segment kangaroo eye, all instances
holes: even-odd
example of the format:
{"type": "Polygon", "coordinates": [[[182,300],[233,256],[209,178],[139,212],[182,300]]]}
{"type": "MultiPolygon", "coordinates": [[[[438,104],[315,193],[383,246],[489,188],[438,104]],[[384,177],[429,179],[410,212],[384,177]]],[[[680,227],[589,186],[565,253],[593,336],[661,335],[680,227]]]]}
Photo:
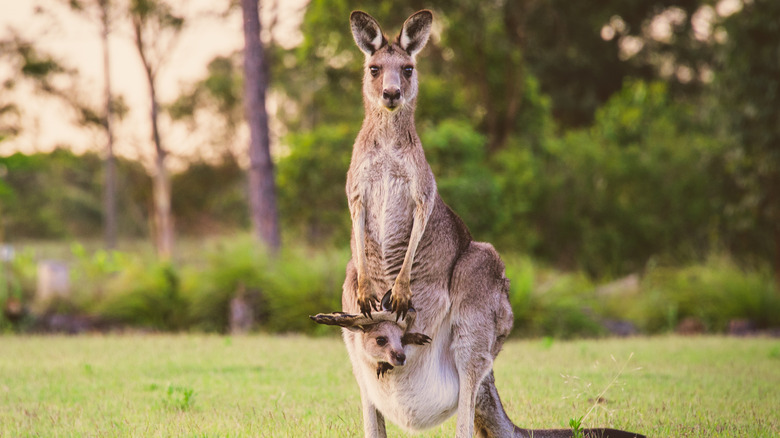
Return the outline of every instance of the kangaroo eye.
{"type": "Polygon", "coordinates": [[[412,76],[413,71],[413,67],[411,66],[406,66],[404,67],[403,68],[403,72],[406,77],[409,78],[412,76]]]}
{"type": "Polygon", "coordinates": [[[378,66],[370,66],[369,68],[370,74],[371,72],[372,77],[377,77],[379,73],[379,69],[380,70],[378,66]]]}
{"type": "Polygon", "coordinates": [[[377,337],[376,340],[377,345],[382,346],[386,345],[387,343],[387,338],[383,337],[379,336],[381,337],[377,337]]]}

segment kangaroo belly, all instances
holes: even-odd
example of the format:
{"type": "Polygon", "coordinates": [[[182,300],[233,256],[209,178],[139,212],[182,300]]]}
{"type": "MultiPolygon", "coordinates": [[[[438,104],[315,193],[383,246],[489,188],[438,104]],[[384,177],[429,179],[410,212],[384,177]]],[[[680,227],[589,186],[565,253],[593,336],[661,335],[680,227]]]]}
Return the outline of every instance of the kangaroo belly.
{"type": "Polygon", "coordinates": [[[386,419],[408,431],[414,432],[430,428],[440,424],[457,412],[459,387],[458,378],[454,363],[448,354],[440,350],[447,347],[443,344],[421,347],[405,366],[395,368],[381,378],[369,377],[365,383],[368,395],[373,403],[386,419]]]}

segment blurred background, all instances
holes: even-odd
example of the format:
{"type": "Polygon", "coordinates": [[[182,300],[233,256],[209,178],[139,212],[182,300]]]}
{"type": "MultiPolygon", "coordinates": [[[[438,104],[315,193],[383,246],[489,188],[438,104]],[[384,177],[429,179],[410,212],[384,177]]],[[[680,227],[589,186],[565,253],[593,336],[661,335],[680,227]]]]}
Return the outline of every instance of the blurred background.
{"type": "Polygon", "coordinates": [[[361,83],[363,56],[352,40],[347,18],[353,9],[367,10],[393,38],[406,17],[423,7],[435,11],[434,34],[417,61],[420,80],[416,124],[443,199],[463,218],[477,240],[493,242],[507,263],[517,337],[572,337],[668,333],[776,333],[780,324],[780,2],[769,0],[621,0],[599,1],[529,0],[374,1],[262,0],[260,6],[260,67],[252,77],[244,69],[246,1],[106,0],[0,0],[0,307],[0,331],[186,330],[213,331],[321,332],[306,315],[340,309],[340,291],[349,250],[350,219],[343,190],[353,142],[362,121],[361,83]],[[264,185],[262,210],[251,201],[257,188],[249,170],[258,168],[248,149],[255,138],[246,120],[260,113],[245,97],[245,83],[260,85],[269,117],[260,124],[273,165],[273,185],[264,185]]]}

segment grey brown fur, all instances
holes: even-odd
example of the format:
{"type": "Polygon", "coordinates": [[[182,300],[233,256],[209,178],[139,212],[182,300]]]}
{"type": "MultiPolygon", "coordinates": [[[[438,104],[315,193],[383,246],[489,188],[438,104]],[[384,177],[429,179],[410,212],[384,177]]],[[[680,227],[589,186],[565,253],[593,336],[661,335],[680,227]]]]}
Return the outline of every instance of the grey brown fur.
{"type": "MultiPolygon", "coordinates": [[[[361,395],[365,437],[385,437],[385,418],[412,432],[433,427],[457,412],[457,437],[523,437],[552,438],[572,435],[570,430],[532,431],[517,428],[505,414],[494,383],[491,366],[512,326],[513,317],[508,298],[509,285],[501,258],[489,243],[475,242],[463,222],[441,199],[415,127],[414,116],[418,86],[415,57],[428,41],[433,16],[430,11],[419,11],[407,19],[398,37],[390,42],[372,16],[356,10],[349,19],[356,44],[366,54],[363,84],[365,119],[354,145],[346,189],[352,221],[352,259],[348,262],[342,298],[343,312],[369,321],[381,297],[390,290],[389,308],[399,319],[405,320],[413,302],[417,312],[411,327],[433,339],[429,345],[403,345],[404,365],[381,373],[367,346],[372,341],[364,330],[342,330],[361,395]]],[[[622,431],[618,435],[604,429],[595,432],[614,437],[636,436],[622,431]]],[[[383,317],[382,324],[392,323],[383,317]]]]}

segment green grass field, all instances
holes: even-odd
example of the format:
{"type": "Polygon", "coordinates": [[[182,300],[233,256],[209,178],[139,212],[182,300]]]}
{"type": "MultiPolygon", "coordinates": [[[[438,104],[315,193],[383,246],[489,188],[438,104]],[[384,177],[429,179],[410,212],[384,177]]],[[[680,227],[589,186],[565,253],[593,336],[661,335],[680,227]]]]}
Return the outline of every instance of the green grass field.
{"type": "MultiPolygon", "coordinates": [[[[125,335],[121,336],[42,337],[0,336],[0,437],[124,436],[249,437],[356,437],[362,434],[359,397],[341,338],[277,337],[266,336],[226,337],[200,335],[125,335]]],[[[524,427],[566,427],[570,419],[585,416],[584,426],[609,426],[641,432],[653,437],[778,437],[780,426],[780,339],[701,337],[689,338],[664,337],[617,340],[557,341],[509,341],[495,364],[496,383],[510,417],[524,427]]],[[[452,420],[419,436],[428,437],[453,437],[455,424],[452,420]]],[[[392,425],[389,436],[408,436],[392,425]]]]}

